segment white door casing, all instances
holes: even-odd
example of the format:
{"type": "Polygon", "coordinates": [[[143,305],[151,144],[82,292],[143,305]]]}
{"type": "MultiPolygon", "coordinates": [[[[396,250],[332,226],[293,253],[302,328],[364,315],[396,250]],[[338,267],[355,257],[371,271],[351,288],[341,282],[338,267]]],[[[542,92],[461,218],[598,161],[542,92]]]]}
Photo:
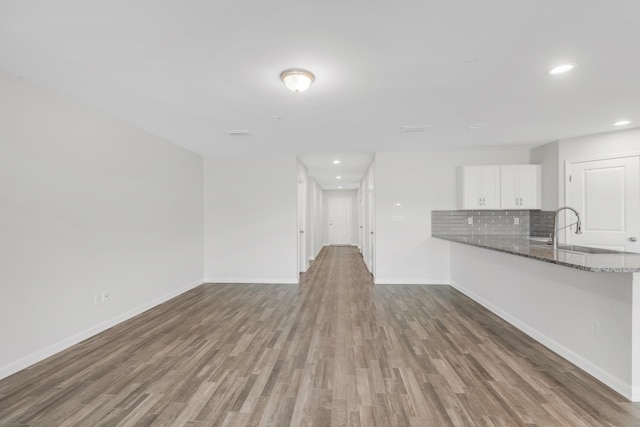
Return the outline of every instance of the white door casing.
{"type": "MultiPolygon", "coordinates": [[[[640,186],[640,156],[631,156],[618,158],[568,163],[567,204],[580,212],[582,219],[582,234],[566,233],[572,244],[596,247],[640,253],[640,186]]],[[[576,219],[566,219],[572,222],[576,219]]]]}
{"type": "Polygon", "coordinates": [[[328,217],[329,239],[329,244],[336,245],[342,245],[351,244],[352,228],[352,198],[328,198],[328,217]]]}

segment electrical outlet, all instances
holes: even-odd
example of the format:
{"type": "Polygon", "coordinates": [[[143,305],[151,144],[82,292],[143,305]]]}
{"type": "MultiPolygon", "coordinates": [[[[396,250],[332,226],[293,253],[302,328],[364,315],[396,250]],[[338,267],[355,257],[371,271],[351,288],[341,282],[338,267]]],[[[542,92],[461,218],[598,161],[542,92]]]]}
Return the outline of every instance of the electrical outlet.
{"type": "Polygon", "coordinates": [[[469,225],[473,225],[473,216],[472,218],[471,216],[467,218],[467,224],[469,225]]]}
{"type": "Polygon", "coordinates": [[[518,217],[514,217],[514,225],[519,225],[520,223],[519,219],[518,217]]]}
{"type": "Polygon", "coordinates": [[[600,334],[600,325],[598,320],[592,319],[590,325],[590,331],[592,336],[599,336],[600,334]]]}
{"type": "Polygon", "coordinates": [[[109,292],[108,290],[103,290],[101,293],[101,297],[102,303],[104,303],[108,302],[110,297],[109,292]]]}

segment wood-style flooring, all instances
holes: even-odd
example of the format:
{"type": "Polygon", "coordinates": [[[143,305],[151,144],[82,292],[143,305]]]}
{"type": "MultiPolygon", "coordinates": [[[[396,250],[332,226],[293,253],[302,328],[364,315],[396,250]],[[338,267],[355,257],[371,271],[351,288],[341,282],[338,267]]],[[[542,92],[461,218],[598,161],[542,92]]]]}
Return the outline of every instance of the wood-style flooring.
{"type": "Polygon", "coordinates": [[[0,426],[15,426],[451,426],[640,426],[640,406],[628,401],[449,286],[374,286],[357,250],[351,247],[325,247],[310,271],[304,275],[301,285],[205,284],[0,382],[0,426]]]}

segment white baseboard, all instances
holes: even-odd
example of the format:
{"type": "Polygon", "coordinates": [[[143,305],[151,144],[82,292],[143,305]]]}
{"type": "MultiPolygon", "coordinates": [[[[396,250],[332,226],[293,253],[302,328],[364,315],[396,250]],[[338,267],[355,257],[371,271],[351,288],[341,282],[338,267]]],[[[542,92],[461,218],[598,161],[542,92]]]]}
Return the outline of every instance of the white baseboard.
{"type": "Polygon", "coordinates": [[[577,366],[631,401],[640,401],[640,389],[637,387],[632,388],[630,384],[613,375],[574,352],[510,314],[467,289],[458,283],[451,281],[451,286],[486,308],[501,318],[517,328],[549,349],[577,366]]]}
{"type": "Polygon", "coordinates": [[[229,278],[221,278],[206,278],[204,283],[216,283],[220,284],[224,283],[241,284],[298,284],[298,280],[291,278],[235,278],[237,277],[229,278]]]}
{"type": "Polygon", "coordinates": [[[376,285],[449,285],[449,279],[386,279],[377,279],[373,280],[376,285]]]}
{"type": "Polygon", "coordinates": [[[43,360],[72,346],[84,340],[100,333],[118,324],[173,298],[194,288],[201,285],[203,282],[199,280],[161,296],[101,323],[57,342],[0,368],[0,379],[5,378],[17,372],[43,360]]]}

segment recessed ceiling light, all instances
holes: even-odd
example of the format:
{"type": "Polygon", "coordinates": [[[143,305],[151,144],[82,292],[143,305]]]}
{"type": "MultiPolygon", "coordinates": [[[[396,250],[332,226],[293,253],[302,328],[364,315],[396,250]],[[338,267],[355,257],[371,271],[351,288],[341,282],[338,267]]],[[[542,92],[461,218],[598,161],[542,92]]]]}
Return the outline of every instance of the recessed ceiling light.
{"type": "Polygon", "coordinates": [[[342,186],[338,186],[338,189],[342,189],[342,186]]]}
{"type": "Polygon", "coordinates": [[[614,122],[614,126],[622,126],[627,125],[631,123],[631,121],[627,120],[621,120],[615,123],[614,122]]]}
{"type": "Polygon", "coordinates": [[[549,73],[551,75],[563,74],[572,70],[575,68],[575,64],[563,64],[558,66],[557,66],[550,70],[549,73]]]}
{"type": "Polygon", "coordinates": [[[302,69],[293,68],[295,69],[287,69],[281,73],[280,77],[283,82],[288,89],[296,93],[300,93],[306,91],[310,87],[311,83],[315,80],[315,76],[309,71],[302,69]]]}
{"type": "Polygon", "coordinates": [[[333,164],[337,164],[336,165],[341,163],[341,161],[337,159],[335,160],[333,160],[333,164]]]}
{"type": "Polygon", "coordinates": [[[336,180],[337,179],[339,180],[343,178],[340,176],[336,176],[336,180]]]}

